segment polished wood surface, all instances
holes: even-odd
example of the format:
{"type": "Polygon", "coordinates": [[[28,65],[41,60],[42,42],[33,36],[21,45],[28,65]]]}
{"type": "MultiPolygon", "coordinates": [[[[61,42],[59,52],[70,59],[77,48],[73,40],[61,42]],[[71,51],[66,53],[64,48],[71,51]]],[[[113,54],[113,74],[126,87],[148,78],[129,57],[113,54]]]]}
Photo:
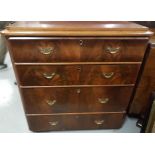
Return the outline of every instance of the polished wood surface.
{"type": "Polygon", "coordinates": [[[138,62],[142,61],[147,44],[148,40],[147,38],[133,39],[118,39],[90,38],[70,38],[64,37],[54,38],[28,38],[24,37],[26,38],[10,38],[9,41],[10,50],[13,50],[12,55],[15,62],[35,62],[37,63],[50,62],[103,62],[138,62]],[[42,49],[46,50],[47,49],[51,49],[51,53],[47,54],[42,53],[42,49]]]}
{"type": "Polygon", "coordinates": [[[143,62],[146,54],[146,50],[150,36],[153,34],[148,28],[129,22],[18,22],[7,27],[2,33],[5,36],[13,64],[24,108],[29,125],[30,130],[35,131],[75,130],[80,129],[92,129],[117,128],[121,127],[126,114],[126,111],[138,81],[137,77],[139,77],[143,62]]]}
{"type": "Polygon", "coordinates": [[[51,131],[70,130],[79,130],[83,129],[87,130],[94,129],[110,129],[119,128],[121,127],[124,120],[124,116],[125,116],[123,112],[119,112],[121,113],[111,113],[95,114],[73,115],[64,115],[58,116],[60,115],[55,115],[49,116],[51,115],[39,116],[27,116],[27,118],[29,125],[30,130],[35,131],[51,131]]]}
{"type": "Polygon", "coordinates": [[[36,65],[17,65],[16,67],[17,71],[20,81],[20,85],[25,86],[38,86],[43,85],[41,86],[64,85],[96,85],[125,84],[134,84],[137,77],[140,66],[141,65],[134,64],[130,65],[43,65],[40,66],[36,65]]]}
{"type": "Polygon", "coordinates": [[[120,30],[129,30],[127,29],[134,30],[142,30],[140,31],[148,30],[148,28],[144,26],[132,22],[122,21],[22,21],[24,22],[20,21],[22,22],[16,22],[7,26],[7,29],[16,30],[24,29],[27,31],[32,29],[32,30],[36,29],[43,30],[113,30],[111,29],[120,30]]]}
{"type": "Polygon", "coordinates": [[[29,114],[42,114],[61,113],[73,113],[92,112],[96,112],[121,111],[125,111],[129,102],[133,88],[134,87],[120,86],[111,86],[107,87],[103,86],[105,87],[74,87],[62,88],[64,87],[56,88],[36,88],[22,89],[23,98],[25,106],[26,113],[29,114]]]}
{"type": "Polygon", "coordinates": [[[136,90],[136,92],[133,99],[129,112],[131,114],[135,114],[140,115],[144,112],[147,107],[147,105],[151,92],[155,90],[155,64],[154,66],[155,58],[155,42],[152,40],[150,51],[149,50],[149,55],[147,57],[141,78],[136,90]]]}
{"type": "Polygon", "coordinates": [[[114,22],[96,21],[71,21],[67,22],[67,21],[58,22],[50,21],[52,22],[43,21],[41,22],[17,22],[7,27],[6,30],[5,30],[1,32],[6,36],[151,36],[153,33],[147,29],[149,28],[130,22],[122,21],[121,22],[113,21],[114,22]]]}

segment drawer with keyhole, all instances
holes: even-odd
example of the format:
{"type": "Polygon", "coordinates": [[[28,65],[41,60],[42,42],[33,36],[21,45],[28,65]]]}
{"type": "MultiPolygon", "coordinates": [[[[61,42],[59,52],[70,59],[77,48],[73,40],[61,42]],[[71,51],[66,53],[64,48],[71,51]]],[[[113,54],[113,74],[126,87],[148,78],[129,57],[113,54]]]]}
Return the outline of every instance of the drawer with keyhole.
{"type": "Polygon", "coordinates": [[[126,109],[130,99],[132,93],[133,87],[125,86],[110,86],[104,87],[106,86],[102,87],[63,87],[57,88],[59,87],[47,88],[31,88],[21,89],[22,94],[23,96],[23,100],[25,104],[25,110],[27,114],[42,114],[61,113],[73,113],[94,112],[101,112],[118,111],[122,111],[126,109]]]}
{"type": "Polygon", "coordinates": [[[109,39],[102,37],[93,38],[89,37],[80,37],[78,38],[74,37],[70,38],[64,37],[57,38],[59,37],[47,37],[49,38],[44,37],[38,38],[28,37],[21,38],[23,37],[10,37],[9,40],[10,49],[12,52],[12,57],[13,55],[14,62],[23,63],[23,62],[28,63],[40,63],[47,62],[49,63],[58,62],[111,62],[115,61],[116,62],[141,62],[143,59],[147,44],[147,39],[136,39],[138,40],[130,39],[123,39],[123,40],[118,38],[114,39],[109,39]]]}
{"type": "Polygon", "coordinates": [[[19,77],[20,81],[20,85],[25,86],[55,86],[60,85],[58,86],[65,85],[111,85],[116,84],[114,85],[134,84],[135,82],[139,71],[140,65],[136,64],[131,64],[133,65],[18,65],[16,66],[17,72],[17,76],[19,77]]]}

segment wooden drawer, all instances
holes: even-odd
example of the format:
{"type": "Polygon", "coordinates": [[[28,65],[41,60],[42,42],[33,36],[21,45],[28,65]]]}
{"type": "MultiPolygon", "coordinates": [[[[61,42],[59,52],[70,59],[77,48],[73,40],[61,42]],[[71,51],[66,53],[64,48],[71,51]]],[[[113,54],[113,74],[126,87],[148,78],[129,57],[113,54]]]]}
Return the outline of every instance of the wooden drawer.
{"type": "Polygon", "coordinates": [[[10,37],[9,40],[10,49],[12,53],[13,58],[15,62],[51,62],[96,62],[114,62],[112,61],[119,62],[131,62],[129,61],[137,62],[142,61],[146,47],[147,43],[147,39],[125,39],[95,38],[90,38],[92,37],[86,38],[63,38],[59,37],[55,38],[51,38],[47,37],[43,38],[39,38],[14,37],[10,37]]]}
{"type": "Polygon", "coordinates": [[[31,88],[21,89],[24,104],[25,110],[27,114],[41,114],[62,113],[75,113],[94,112],[98,112],[117,111],[121,111],[126,110],[127,106],[129,102],[133,87],[120,86],[118,87],[113,87],[108,87],[74,87],[46,88],[31,88]]]}
{"type": "Polygon", "coordinates": [[[31,116],[27,116],[27,118],[30,130],[35,131],[46,131],[66,130],[73,130],[92,129],[111,129],[120,128],[124,120],[125,113],[121,112],[117,112],[119,113],[113,113],[95,114],[86,114],[76,115],[78,114],[72,115],[47,115],[41,116],[43,115],[31,116]]]}
{"type": "Polygon", "coordinates": [[[43,65],[17,65],[16,67],[17,71],[20,81],[20,85],[27,86],[46,86],[67,85],[102,85],[123,84],[134,84],[140,67],[140,65],[136,65],[132,64],[133,65],[43,65]]]}

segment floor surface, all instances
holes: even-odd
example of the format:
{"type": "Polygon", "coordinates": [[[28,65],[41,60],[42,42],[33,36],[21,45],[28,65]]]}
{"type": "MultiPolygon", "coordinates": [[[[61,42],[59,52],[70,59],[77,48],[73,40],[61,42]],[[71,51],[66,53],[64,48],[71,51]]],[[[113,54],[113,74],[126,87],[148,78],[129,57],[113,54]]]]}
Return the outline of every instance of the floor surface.
{"type": "MultiPolygon", "coordinates": [[[[14,84],[15,80],[16,82],[12,67],[9,55],[7,52],[7,56],[5,62],[7,63],[8,67],[9,68],[0,71],[0,132],[3,133],[26,133],[31,132],[28,128],[28,127],[24,113],[17,85],[14,84]]],[[[97,130],[73,131],[65,131],[68,132],[75,132],[73,133],[79,132],[107,133],[135,133],[140,132],[140,130],[137,126],[136,128],[136,119],[126,118],[125,122],[122,127],[123,128],[112,130],[97,130]]]]}

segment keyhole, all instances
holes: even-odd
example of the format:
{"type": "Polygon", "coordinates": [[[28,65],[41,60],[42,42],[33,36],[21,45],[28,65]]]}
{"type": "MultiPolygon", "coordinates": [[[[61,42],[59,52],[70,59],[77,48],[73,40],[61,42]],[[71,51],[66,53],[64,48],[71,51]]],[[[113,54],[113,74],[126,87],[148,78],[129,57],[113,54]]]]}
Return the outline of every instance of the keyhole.
{"type": "Polygon", "coordinates": [[[83,40],[80,40],[79,42],[81,47],[82,45],[83,47],[83,40]]]}
{"type": "Polygon", "coordinates": [[[80,73],[81,70],[81,67],[79,66],[78,65],[77,69],[80,73]]]}
{"type": "Polygon", "coordinates": [[[80,94],[81,90],[79,89],[77,89],[77,93],[80,94]]]}

